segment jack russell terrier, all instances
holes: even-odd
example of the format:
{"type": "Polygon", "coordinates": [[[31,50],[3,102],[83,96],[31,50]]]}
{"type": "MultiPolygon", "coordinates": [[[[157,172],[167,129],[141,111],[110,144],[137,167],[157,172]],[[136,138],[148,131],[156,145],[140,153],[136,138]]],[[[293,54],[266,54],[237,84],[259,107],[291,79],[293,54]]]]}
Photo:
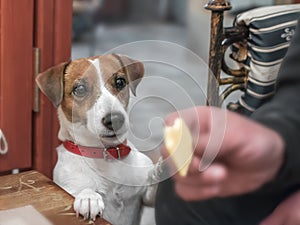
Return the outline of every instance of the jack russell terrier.
{"type": "Polygon", "coordinates": [[[158,167],[145,155],[134,148],[131,144],[126,141],[126,134],[129,128],[129,120],[126,111],[129,99],[129,89],[135,94],[137,85],[144,74],[144,67],[142,63],[125,56],[113,54],[79,59],[57,65],[38,75],[36,81],[42,91],[58,109],[58,115],[60,123],[60,130],[58,136],[62,143],[57,149],[58,155],[58,160],[54,169],[54,181],[60,186],[75,197],[74,210],[86,219],[95,219],[98,214],[114,225],[139,225],[142,205],[154,205],[156,186],[153,181],[157,176],[158,167]]]}

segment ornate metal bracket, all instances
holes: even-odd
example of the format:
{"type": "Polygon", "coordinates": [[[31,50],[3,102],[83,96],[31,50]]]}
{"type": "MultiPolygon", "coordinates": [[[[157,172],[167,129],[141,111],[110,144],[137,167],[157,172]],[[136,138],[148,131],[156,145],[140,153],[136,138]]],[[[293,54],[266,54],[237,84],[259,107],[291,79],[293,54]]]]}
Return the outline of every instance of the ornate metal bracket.
{"type": "MultiPolygon", "coordinates": [[[[224,11],[231,9],[231,5],[229,0],[210,0],[205,6],[206,9],[211,10],[211,28],[210,39],[209,62],[209,73],[207,95],[207,105],[214,106],[221,106],[223,100],[233,92],[237,90],[244,89],[247,80],[248,70],[244,67],[238,70],[234,70],[227,66],[227,64],[224,59],[224,55],[227,48],[234,43],[238,42],[242,42],[248,35],[248,29],[244,26],[238,26],[226,28],[223,27],[224,11]],[[219,92],[220,85],[229,85],[223,92],[220,96],[219,92]],[[223,70],[229,77],[221,78],[221,70],[223,70]]],[[[237,56],[230,56],[237,61],[241,58],[245,57],[245,54],[237,56]]]]}

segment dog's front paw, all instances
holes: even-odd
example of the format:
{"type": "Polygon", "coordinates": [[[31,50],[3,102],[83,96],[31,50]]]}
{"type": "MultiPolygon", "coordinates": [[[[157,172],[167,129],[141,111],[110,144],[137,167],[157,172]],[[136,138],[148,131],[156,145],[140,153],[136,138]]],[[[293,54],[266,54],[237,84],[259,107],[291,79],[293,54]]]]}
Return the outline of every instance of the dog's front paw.
{"type": "Polygon", "coordinates": [[[104,203],[101,195],[91,189],[83,189],[75,198],[74,205],[74,209],[77,215],[77,216],[81,215],[86,219],[90,219],[95,220],[97,215],[102,215],[104,208],[104,203]]]}

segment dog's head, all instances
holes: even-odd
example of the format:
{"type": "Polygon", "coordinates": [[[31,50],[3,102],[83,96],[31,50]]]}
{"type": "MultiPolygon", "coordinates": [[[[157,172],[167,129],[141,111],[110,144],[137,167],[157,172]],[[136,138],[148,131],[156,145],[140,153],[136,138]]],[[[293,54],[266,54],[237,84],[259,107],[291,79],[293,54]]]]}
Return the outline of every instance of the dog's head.
{"type": "MultiPolygon", "coordinates": [[[[142,63],[125,56],[113,54],[79,59],[57,65],[38,75],[36,80],[38,85],[42,91],[52,102],[58,108],[61,125],[61,132],[69,133],[66,136],[72,136],[70,129],[74,129],[74,124],[79,129],[83,136],[93,136],[106,145],[114,144],[123,140],[129,126],[128,117],[126,111],[129,99],[129,89],[135,95],[137,85],[144,74],[144,68],[142,63]]],[[[63,139],[70,137],[61,137],[63,139]]]]}

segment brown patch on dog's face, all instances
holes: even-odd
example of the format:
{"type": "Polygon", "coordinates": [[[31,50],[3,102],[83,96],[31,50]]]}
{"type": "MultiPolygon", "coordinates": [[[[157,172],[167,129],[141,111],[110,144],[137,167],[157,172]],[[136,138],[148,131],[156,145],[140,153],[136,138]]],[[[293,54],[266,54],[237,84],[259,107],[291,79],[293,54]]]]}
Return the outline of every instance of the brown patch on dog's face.
{"type": "Polygon", "coordinates": [[[105,84],[105,87],[114,95],[115,95],[124,106],[127,107],[129,98],[129,87],[133,94],[136,95],[136,87],[139,83],[141,79],[144,75],[144,67],[142,63],[138,61],[132,59],[126,56],[113,54],[101,56],[99,57],[101,68],[102,78],[105,84]]]}
{"type": "Polygon", "coordinates": [[[114,55],[105,55],[99,57],[101,67],[102,79],[104,83],[105,88],[112,94],[118,98],[118,99],[126,109],[129,99],[129,89],[128,87],[129,81],[126,69],[119,61],[114,55]]]}
{"type": "Polygon", "coordinates": [[[72,122],[79,122],[86,123],[86,113],[94,104],[101,94],[99,79],[96,68],[86,59],[81,59],[72,61],[65,71],[64,80],[64,97],[61,103],[62,109],[67,119],[72,122]]]}
{"type": "Polygon", "coordinates": [[[132,59],[128,57],[123,55],[119,55],[113,54],[113,56],[117,59],[124,69],[124,72],[125,70],[129,81],[129,86],[133,94],[136,95],[136,88],[139,83],[144,75],[144,67],[142,63],[138,61],[132,59]]]}

